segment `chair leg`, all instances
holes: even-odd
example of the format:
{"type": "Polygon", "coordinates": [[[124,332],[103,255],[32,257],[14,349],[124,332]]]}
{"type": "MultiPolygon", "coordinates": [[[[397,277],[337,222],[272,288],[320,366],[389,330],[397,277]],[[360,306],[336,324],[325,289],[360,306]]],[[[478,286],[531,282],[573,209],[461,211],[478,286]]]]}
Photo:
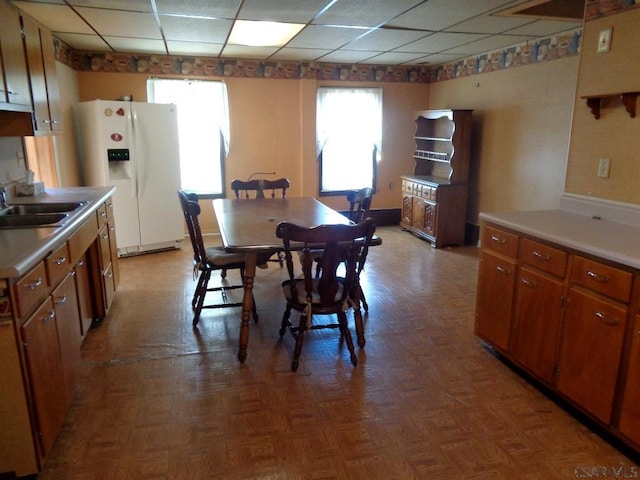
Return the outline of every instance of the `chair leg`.
{"type": "Polygon", "coordinates": [[[195,308],[193,321],[192,322],[193,327],[197,326],[206,295],[208,282],[210,278],[211,272],[208,270],[204,270],[201,274],[200,280],[198,284],[198,296],[195,308]]]}
{"type": "Polygon", "coordinates": [[[280,338],[281,337],[283,337],[289,324],[289,320],[291,311],[291,307],[287,304],[281,323],[281,327],[279,331],[280,338]]]}
{"type": "Polygon", "coordinates": [[[354,346],[347,322],[347,318],[345,312],[342,311],[337,314],[340,327],[340,330],[344,337],[350,354],[350,358],[351,362],[354,366],[357,366],[357,355],[356,357],[354,346]]]}
{"type": "Polygon", "coordinates": [[[307,323],[308,319],[306,315],[302,314],[300,316],[300,320],[298,329],[296,333],[296,342],[294,350],[294,355],[293,360],[291,365],[291,369],[294,373],[297,369],[299,364],[299,359],[301,352],[304,340],[304,334],[307,327],[307,323]]]}
{"type": "Polygon", "coordinates": [[[360,301],[366,313],[367,311],[368,313],[369,309],[364,293],[359,283],[358,285],[360,297],[360,301]]]}
{"type": "Polygon", "coordinates": [[[225,268],[222,269],[220,274],[222,279],[225,279],[227,275],[227,269],[223,269],[225,268]]]}
{"type": "Polygon", "coordinates": [[[192,308],[194,311],[197,304],[199,296],[205,292],[206,294],[206,285],[207,284],[203,285],[203,281],[204,275],[200,274],[198,277],[196,288],[195,288],[192,300],[192,308]]]}
{"type": "Polygon", "coordinates": [[[254,323],[257,323],[259,319],[255,298],[252,293],[252,314],[254,321],[254,323]]]}

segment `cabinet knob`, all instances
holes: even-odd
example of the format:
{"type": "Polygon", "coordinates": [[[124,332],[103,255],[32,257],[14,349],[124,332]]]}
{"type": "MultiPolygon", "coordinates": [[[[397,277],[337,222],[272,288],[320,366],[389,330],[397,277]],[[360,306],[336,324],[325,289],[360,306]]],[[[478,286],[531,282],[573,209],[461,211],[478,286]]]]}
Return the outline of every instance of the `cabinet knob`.
{"type": "Polygon", "coordinates": [[[43,278],[39,277],[32,283],[24,286],[27,288],[31,290],[34,290],[42,285],[42,279],[43,278]]]}
{"type": "Polygon", "coordinates": [[[600,320],[606,324],[611,326],[615,326],[619,323],[617,319],[609,318],[602,312],[597,311],[599,312],[595,312],[595,316],[600,320]]]}
{"type": "Polygon", "coordinates": [[[61,305],[66,303],[67,301],[67,296],[65,295],[63,295],[59,297],[53,302],[57,305],[61,305]]]}
{"type": "Polygon", "coordinates": [[[605,283],[609,281],[609,277],[606,275],[600,275],[597,273],[593,271],[589,270],[588,272],[587,270],[587,276],[588,276],[596,281],[600,282],[605,283]]]}

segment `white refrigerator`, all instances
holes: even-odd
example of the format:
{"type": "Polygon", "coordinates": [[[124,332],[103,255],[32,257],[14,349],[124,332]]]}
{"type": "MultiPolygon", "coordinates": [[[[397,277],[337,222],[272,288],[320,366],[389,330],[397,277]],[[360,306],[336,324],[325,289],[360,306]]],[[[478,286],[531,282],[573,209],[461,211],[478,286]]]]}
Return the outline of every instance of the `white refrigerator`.
{"type": "Polygon", "coordinates": [[[97,100],[78,103],[78,114],[81,149],[81,167],[85,185],[92,186],[116,186],[113,198],[114,213],[116,225],[116,240],[119,257],[179,247],[184,237],[184,220],[176,193],[180,188],[180,171],[177,114],[176,106],[172,104],[157,104],[134,102],[97,100]]]}

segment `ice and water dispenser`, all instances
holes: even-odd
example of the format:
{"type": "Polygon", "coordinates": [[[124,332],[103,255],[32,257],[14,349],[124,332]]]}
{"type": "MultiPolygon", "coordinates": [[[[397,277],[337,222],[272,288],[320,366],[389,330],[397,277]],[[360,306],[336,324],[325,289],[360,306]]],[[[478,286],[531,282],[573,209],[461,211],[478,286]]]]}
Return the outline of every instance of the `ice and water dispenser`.
{"type": "Polygon", "coordinates": [[[107,155],[109,166],[109,177],[111,180],[124,179],[131,179],[133,176],[133,172],[131,172],[130,153],[128,148],[123,148],[121,149],[107,149],[107,155]]]}

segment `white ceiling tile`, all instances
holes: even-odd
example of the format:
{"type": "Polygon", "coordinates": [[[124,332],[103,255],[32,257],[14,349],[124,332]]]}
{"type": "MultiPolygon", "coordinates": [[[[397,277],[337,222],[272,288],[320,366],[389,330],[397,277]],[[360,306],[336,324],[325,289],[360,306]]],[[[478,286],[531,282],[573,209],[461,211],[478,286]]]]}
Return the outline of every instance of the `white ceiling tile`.
{"type": "Polygon", "coordinates": [[[78,7],[77,10],[96,30],[101,36],[113,36],[137,38],[157,39],[161,39],[162,37],[154,15],[150,13],[146,13],[115,11],[91,8],[86,8],[78,7]]]}
{"type": "Polygon", "coordinates": [[[257,47],[227,44],[224,48],[221,55],[228,58],[264,59],[268,58],[277,51],[277,47],[257,47]]]}
{"type": "Polygon", "coordinates": [[[504,17],[489,15],[483,15],[457,24],[445,30],[448,31],[486,33],[498,34],[527,24],[533,21],[531,18],[524,18],[504,17]]]}
{"type": "Polygon", "coordinates": [[[92,34],[96,33],[90,27],[67,6],[60,5],[24,2],[14,2],[15,5],[53,32],[62,32],[92,34]]]}
{"type": "Polygon", "coordinates": [[[496,15],[506,8],[522,5],[526,0],[206,0],[16,0],[14,4],[41,23],[74,49],[102,52],[111,50],[95,33],[108,37],[113,48],[122,53],[164,53],[163,34],[169,48],[181,55],[217,56],[221,52],[226,57],[304,61],[328,61],[401,64],[419,63],[428,58],[429,63],[470,55],[517,44],[530,39],[570,33],[580,28],[583,23],[524,17],[508,17],[496,15]],[[314,22],[306,27],[283,49],[234,46],[222,47],[235,18],[301,23],[314,22]],[[157,7],[162,27],[158,26],[153,10],[153,1],[157,7]],[[371,29],[388,20],[383,28],[371,29]],[[433,56],[444,51],[451,55],[433,56]]]}
{"type": "Polygon", "coordinates": [[[371,57],[378,55],[380,52],[352,51],[348,50],[338,50],[328,54],[318,60],[322,62],[341,63],[358,63],[363,61],[371,57]]]}
{"type": "Polygon", "coordinates": [[[233,24],[232,20],[224,19],[198,18],[163,16],[160,19],[163,31],[167,40],[174,40],[195,42],[200,41],[208,43],[224,43],[233,24]]]}
{"type": "Polygon", "coordinates": [[[509,0],[457,0],[454,2],[451,0],[429,0],[406,13],[396,18],[389,22],[390,25],[411,28],[431,30],[444,30],[456,24],[467,20],[483,13],[493,11],[497,8],[504,6],[511,3],[509,0]]]}
{"type": "Polygon", "coordinates": [[[167,40],[167,46],[170,55],[193,55],[214,56],[218,56],[222,50],[223,44],[221,43],[188,42],[182,41],[175,41],[167,40]]]}
{"type": "Polygon", "coordinates": [[[310,61],[323,56],[331,52],[331,50],[317,49],[291,48],[286,47],[281,49],[271,56],[270,59],[276,60],[301,61],[310,61]]]}
{"type": "Polygon", "coordinates": [[[421,54],[410,53],[396,52],[386,52],[366,60],[362,63],[372,64],[389,65],[398,65],[407,63],[410,64],[415,62],[424,56],[421,54]]]}
{"type": "Polygon", "coordinates": [[[525,42],[531,40],[535,37],[528,37],[508,35],[495,35],[457,47],[446,50],[446,53],[473,55],[483,53],[525,42]]]}
{"type": "Polygon", "coordinates": [[[307,0],[303,1],[297,0],[245,0],[238,18],[246,20],[256,20],[275,21],[289,23],[308,23],[324,8],[332,2],[329,0],[307,0]]]}
{"type": "Polygon", "coordinates": [[[242,0],[192,0],[188,1],[182,0],[156,0],[157,9],[159,14],[172,14],[186,16],[221,18],[231,19],[235,18],[236,14],[242,0]]]}
{"type": "Polygon", "coordinates": [[[436,33],[417,41],[401,47],[396,50],[404,52],[429,53],[437,53],[446,50],[488,37],[488,35],[484,34],[447,33],[436,33]]]}
{"type": "Polygon", "coordinates": [[[466,58],[466,55],[458,55],[442,53],[443,54],[434,54],[423,57],[418,61],[422,64],[425,64],[431,66],[452,62],[466,58]]]}
{"type": "Polygon", "coordinates": [[[348,44],[345,48],[352,50],[379,50],[381,51],[390,50],[412,42],[428,35],[428,32],[421,32],[404,30],[388,29],[376,29],[357,39],[348,44]]]}
{"type": "Polygon", "coordinates": [[[360,29],[336,27],[317,26],[311,25],[304,29],[286,45],[287,47],[308,48],[318,48],[335,49],[351,41],[366,32],[366,29],[360,29]]]}
{"type": "Polygon", "coordinates": [[[538,20],[531,23],[509,31],[508,34],[513,34],[532,35],[538,37],[550,35],[575,29],[582,26],[582,22],[569,22],[550,20],[538,20]]]}
{"type": "Polygon", "coordinates": [[[103,41],[100,36],[93,34],[92,35],[71,33],[56,33],[56,37],[68,44],[72,49],[79,50],[101,52],[109,52],[113,50],[103,41]]]}
{"type": "Polygon", "coordinates": [[[375,27],[396,16],[398,12],[402,12],[411,8],[420,3],[423,0],[395,0],[391,2],[387,0],[340,0],[335,3],[314,21],[313,24],[332,25],[345,25],[375,27]]]}
{"type": "Polygon", "coordinates": [[[151,12],[153,11],[150,0],[68,0],[68,3],[73,6],[84,7],[89,7],[105,9],[144,12],[151,12]]]}
{"type": "Polygon", "coordinates": [[[166,54],[166,49],[163,40],[136,38],[129,38],[105,36],[105,40],[118,52],[125,53],[125,52],[134,53],[143,53],[166,54]]]}

